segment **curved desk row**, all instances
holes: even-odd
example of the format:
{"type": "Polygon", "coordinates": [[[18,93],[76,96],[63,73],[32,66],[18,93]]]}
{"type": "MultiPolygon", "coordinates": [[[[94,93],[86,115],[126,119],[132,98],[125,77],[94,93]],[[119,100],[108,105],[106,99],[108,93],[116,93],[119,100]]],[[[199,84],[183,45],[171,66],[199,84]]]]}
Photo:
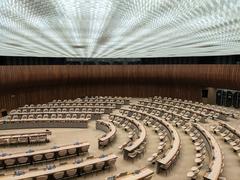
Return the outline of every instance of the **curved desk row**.
{"type": "Polygon", "coordinates": [[[204,175],[204,179],[209,180],[217,180],[222,172],[224,164],[223,163],[223,155],[221,151],[220,147],[213,135],[202,127],[201,125],[193,123],[195,124],[191,125],[198,130],[201,135],[204,139],[205,143],[207,146],[207,150],[209,154],[209,160],[210,158],[209,167],[210,171],[208,172],[204,175]]]}
{"type": "Polygon", "coordinates": [[[219,125],[225,128],[231,132],[232,133],[239,138],[240,138],[240,131],[236,129],[228,124],[224,122],[219,122],[219,125]]]}
{"type": "Polygon", "coordinates": [[[31,112],[27,113],[17,113],[13,115],[7,116],[6,118],[10,120],[15,119],[25,119],[38,118],[36,119],[45,118],[67,118],[71,119],[76,118],[74,119],[80,118],[84,118],[99,119],[104,112],[39,112],[31,112]]]}
{"type": "MultiPolygon", "coordinates": [[[[139,111],[134,111],[140,113],[146,116],[148,116],[154,119],[164,126],[167,131],[171,141],[171,149],[169,150],[164,158],[157,160],[157,173],[158,173],[162,170],[167,170],[176,160],[180,152],[181,144],[180,136],[179,135],[174,127],[169,123],[163,119],[154,115],[139,111]]],[[[124,108],[121,109],[126,110],[132,111],[132,109],[124,108]]]]}
{"type": "Polygon", "coordinates": [[[116,107],[116,104],[102,104],[100,105],[99,103],[95,104],[90,104],[92,103],[86,104],[87,103],[82,103],[80,104],[70,104],[72,105],[60,104],[61,105],[57,104],[56,105],[54,104],[47,104],[43,106],[44,105],[38,106],[29,106],[19,107],[18,109],[14,110],[12,110],[13,112],[19,110],[25,110],[30,111],[30,109],[42,109],[40,110],[47,109],[60,109],[58,108],[62,109],[64,108],[69,109],[74,108],[74,109],[78,108],[81,109],[86,108],[86,109],[90,108],[95,109],[111,109],[116,107]]]}
{"type": "Polygon", "coordinates": [[[10,168],[11,167],[16,166],[20,166],[29,164],[33,164],[45,161],[53,161],[58,159],[65,158],[71,156],[76,156],[82,153],[87,153],[90,145],[89,143],[75,143],[77,144],[70,145],[66,145],[58,147],[57,146],[52,148],[53,149],[35,150],[37,151],[30,150],[26,152],[20,153],[11,154],[3,153],[0,156],[0,169],[10,168]]]}
{"type": "Polygon", "coordinates": [[[9,120],[0,120],[0,129],[5,129],[3,130],[10,129],[18,129],[37,128],[87,128],[88,126],[88,119],[76,119],[70,118],[72,119],[35,119],[9,120]]]}
{"type": "MultiPolygon", "coordinates": [[[[170,114],[183,120],[186,122],[188,122],[191,118],[183,116],[177,113],[163,109],[158,108],[149,106],[146,106],[138,104],[137,105],[135,104],[131,107],[129,107],[133,109],[140,110],[142,108],[147,108],[148,110],[147,112],[152,111],[149,113],[155,116],[160,117],[160,114],[161,112],[170,114]],[[155,111],[157,112],[154,112],[155,111]]],[[[145,109],[143,112],[146,112],[145,109]]]]}
{"type": "Polygon", "coordinates": [[[96,123],[96,128],[97,130],[101,130],[105,132],[107,134],[105,134],[100,138],[98,138],[98,147],[103,147],[110,143],[111,142],[115,139],[116,133],[117,132],[116,128],[113,124],[113,123],[106,121],[101,120],[97,120],[96,123]]]}
{"type": "Polygon", "coordinates": [[[19,171],[17,175],[8,176],[4,176],[1,180],[46,180],[65,179],[77,177],[82,176],[86,174],[95,172],[110,168],[114,166],[117,158],[117,156],[113,154],[109,154],[111,155],[104,155],[97,158],[89,159],[88,159],[84,161],[76,161],[76,162],[63,165],[55,167],[55,166],[51,167],[51,166],[45,169],[38,170],[34,171],[24,172],[19,171]]]}
{"type": "Polygon", "coordinates": [[[97,102],[95,101],[100,102],[102,101],[107,102],[112,102],[119,103],[123,103],[127,101],[128,101],[128,97],[106,97],[108,96],[103,97],[99,97],[93,96],[95,97],[88,97],[78,98],[74,100],[78,102],[84,101],[97,102]]]}
{"type": "Polygon", "coordinates": [[[217,109],[215,109],[217,108],[213,106],[208,104],[204,105],[203,103],[196,102],[194,103],[191,101],[184,100],[184,101],[180,99],[181,100],[171,99],[167,98],[169,99],[164,98],[166,99],[163,98],[163,99],[159,97],[155,98],[153,98],[153,101],[158,100],[164,100],[166,102],[171,102],[180,103],[193,106],[206,109],[218,113],[224,117],[220,117],[223,119],[225,119],[227,115],[228,116],[234,117],[234,114],[233,113],[229,113],[225,111],[217,109]]]}
{"type": "Polygon", "coordinates": [[[47,137],[47,136],[52,134],[51,131],[47,130],[45,131],[41,131],[29,133],[25,133],[7,134],[1,134],[0,137],[0,145],[20,144],[38,143],[48,142],[49,141],[47,137]]]}
{"type": "Polygon", "coordinates": [[[52,115],[50,114],[60,114],[64,115],[69,114],[75,114],[77,115],[85,113],[88,114],[101,114],[105,112],[106,111],[102,112],[98,111],[99,112],[95,111],[47,111],[45,112],[21,112],[11,113],[10,116],[12,116],[17,115],[21,117],[21,115],[27,115],[34,114],[32,115],[37,115],[41,114],[40,115],[48,114],[52,115]]]}
{"type": "Polygon", "coordinates": [[[153,171],[147,168],[142,168],[144,169],[137,170],[133,172],[130,173],[126,172],[121,173],[118,175],[106,178],[106,180],[150,180],[152,177],[154,173],[153,171]]]}
{"type": "Polygon", "coordinates": [[[79,98],[72,100],[54,100],[47,103],[50,104],[63,104],[63,103],[67,104],[71,104],[86,103],[93,103],[91,104],[102,103],[107,104],[112,103],[120,105],[123,104],[128,101],[126,97],[125,99],[123,98],[117,98],[119,99],[113,98],[89,98],[83,97],[85,98],[79,98]]]}
{"type": "MultiPolygon", "coordinates": [[[[162,108],[157,107],[160,106],[166,106],[171,108],[175,108],[179,110],[184,110],[190,113],[195,114],[202,117],[201,120],[202,121],[204,121],[207,117],[208,119],[209,115],[203,112],[193,111],[195,110],[188,109],[181,107],[176,106],[174,105],[164,104],[156,102],[149,102],[143,101],[139,101],[141,105],[145,105],[143,106],[148,107],[156,108],[160,110],[162,108]]],[[[168,112],[171,110],[167,110],[168,112]]]]}
{"type": "Polygon", "coordinates": [[[143,144],[146,139],[147,134],[146,131],[145,127],[138,121],[132,118],[120,115],[121,114],[113,114],[111,115],[117,116],[123,118],[135,126],[138,131],[138,139],[134,140],[132,144],[125,147],[124,147],[123,151],[124,157],[124,159],[128,158],[128,154],[132,152],[138,148],[143,144]]]}

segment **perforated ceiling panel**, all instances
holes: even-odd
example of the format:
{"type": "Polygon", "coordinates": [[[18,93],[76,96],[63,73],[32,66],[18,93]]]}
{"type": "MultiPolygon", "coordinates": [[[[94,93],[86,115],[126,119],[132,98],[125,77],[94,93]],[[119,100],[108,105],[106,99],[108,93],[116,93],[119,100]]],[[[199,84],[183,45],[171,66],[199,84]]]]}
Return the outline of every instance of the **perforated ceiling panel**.
{"type": "Polygon", "coordinates": [[[219,55],[240,54],[240,0],[0,0],[0,55],[13,56],[36,56],[59,57],[109,57],[113,58],[118,57],[155,57],[178,56],[200,56],[219,55]]]}

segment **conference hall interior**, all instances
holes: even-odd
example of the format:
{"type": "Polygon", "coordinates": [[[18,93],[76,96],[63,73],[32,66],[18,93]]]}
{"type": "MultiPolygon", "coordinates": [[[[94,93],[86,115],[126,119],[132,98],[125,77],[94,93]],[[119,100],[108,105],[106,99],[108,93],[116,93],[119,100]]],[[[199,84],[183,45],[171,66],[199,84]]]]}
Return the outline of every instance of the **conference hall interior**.
{"type": "Polygon", "coordinates": [[[97,180],[239,180],[240,174],[240,28],[240,0],[34,0],[0,0],[0,180],[49,180],[72,179],[97,180]]]}

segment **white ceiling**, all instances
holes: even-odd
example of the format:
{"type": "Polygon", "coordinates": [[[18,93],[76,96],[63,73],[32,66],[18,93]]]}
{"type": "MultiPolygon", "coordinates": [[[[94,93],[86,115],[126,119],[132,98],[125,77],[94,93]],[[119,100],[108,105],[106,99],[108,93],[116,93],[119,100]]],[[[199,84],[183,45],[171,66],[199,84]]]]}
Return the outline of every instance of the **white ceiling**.
{"type": "Polygon", "coordinates": [[[137,57],[201,56],[220,55],[240,54],[240,0],[0,0],[0,55],[11,56],[36,56],[59,57],[96,57],[100,58],[137,57]]]}

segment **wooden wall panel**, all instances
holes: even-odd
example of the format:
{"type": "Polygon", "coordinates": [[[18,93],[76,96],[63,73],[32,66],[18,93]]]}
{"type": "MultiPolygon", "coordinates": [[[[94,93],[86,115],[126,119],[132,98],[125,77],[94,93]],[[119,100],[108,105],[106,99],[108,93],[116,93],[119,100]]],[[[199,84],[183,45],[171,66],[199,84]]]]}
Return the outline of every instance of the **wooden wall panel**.
{"type": "Polygon", "coordinates": [[[201,100],[201,88],[208,87],[236,89],[240,90],[240,84],[238,80],[240,77],[240,65],[79,65],[69,66],[71,65],[57,66],[35,66],[0,66],[0,109],[5,108],[10,109],[22,105],[32,103],[43,103],[51,100],[55,98],[61,99],[68,98],[74,98],[87,95],[100,95],[123,96],[144,97],[158,95],[162,95],[174,97],[180,97],[186,99],[201,100]]]}

